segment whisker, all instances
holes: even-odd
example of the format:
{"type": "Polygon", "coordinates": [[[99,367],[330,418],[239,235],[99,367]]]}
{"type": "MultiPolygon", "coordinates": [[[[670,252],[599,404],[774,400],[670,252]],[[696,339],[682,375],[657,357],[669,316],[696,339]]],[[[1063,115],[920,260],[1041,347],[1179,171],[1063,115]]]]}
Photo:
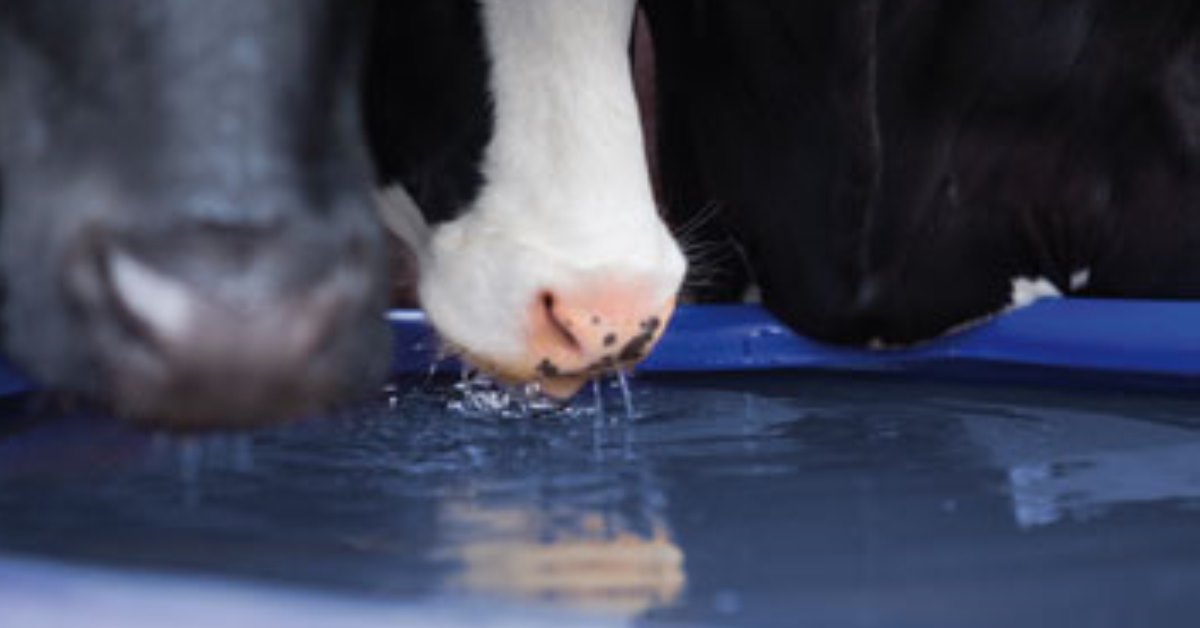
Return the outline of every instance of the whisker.
{"type": "Polygon", "coordinates": [[[697,212],[689,217],[682,223],[673,227],[672,231],[678,239],[684,239],[693,234],[703,226],[712,221],[717,217],[722,207],[715,201],[706,204],[697,212]]]}

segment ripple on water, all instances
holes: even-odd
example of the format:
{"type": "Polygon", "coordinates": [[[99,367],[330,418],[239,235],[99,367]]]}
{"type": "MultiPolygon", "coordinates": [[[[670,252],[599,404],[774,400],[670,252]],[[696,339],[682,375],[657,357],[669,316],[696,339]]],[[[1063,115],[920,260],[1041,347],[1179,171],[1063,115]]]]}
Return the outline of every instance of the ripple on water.
{"type": "MultiPolygon", "coordinates": [[[[1194,427],[1200,403],[1079,395],[799,376],[745,380],[635,381],[628,391],[633,418],[625,418],[625,394],[615,380],[599,382],[570,404],[548,403],[527,390],[504,390],[485,380],[442,381],[389,389],[378,403],[324,419],[258,431],[239,440],[223,434],[183,441],[155,437],[103,420],[48,418],[0,439],[0,549],[108,564],[189,570],[378,593],[397,599],[520,599],[631,616],[656,608],[690,619],[718,619],[733,613],[744,624],[818,607],[827,600],[903,601],[888,613],[914,612],[910,584],[932,591],[951,582],[1001,614],[1014,607],[1004,595],[1063,595],[1077,609],[1091,569],[1135,593],[1161,573],[1200,583],[1182,562],[1163,572],[1153,557],[1189,556],[1198,546],[1195,504],[1200,491],[1200,439],[1194,427]],[[1110,564],[1095,558],[1098,547],[1121,557],[1110,564]],[[1037,587],[1019,588],[1038,573],[1037,587]]],[[[1119,603],[1121,596],[1093,597],[1100,604],[1119,603]]]]}

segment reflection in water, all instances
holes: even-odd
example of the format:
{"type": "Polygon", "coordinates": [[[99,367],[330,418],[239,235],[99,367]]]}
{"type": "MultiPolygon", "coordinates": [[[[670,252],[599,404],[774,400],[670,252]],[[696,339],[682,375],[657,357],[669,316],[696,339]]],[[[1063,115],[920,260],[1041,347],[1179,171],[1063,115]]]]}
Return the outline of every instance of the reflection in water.
{"type": "MultiPolygon", "coordinates": [[[[447,587],[460,592],[564,606],[579,611],[634,618],[647,610],[675,603],[685,584],[683,552],[674,541],[664,514],[665,499],[649,466],[639,464],[633,435],[639,416],[628,381],[623,375],[609,387],[597,381],[592,388],[592,399],[575,406],[554,408],[554,418],[591,426],[591,458],[576,459],[555,470],[554,475],[516,484],[505,478],[473,477],[458,483],[452,493],[442,497],[438,507],[439,557],[458,566],[447,578],[447,587]],[[605,412],[615,401],[606,394],[606,387],[619,394],[620,414],[605,412]],[[614,449],[620,452],[613,463],[609,459],[614,449]]],[[[456,386],[447,406],[458,416],[524,417],[550,418],[536,397],[499,389],[477,378],[456,386]]]]}
{"type": "Polygon", "coordinates": [[[430,600],[491,604],[506,601],[599,613],[604,619],[739,625],[963,626],[1162,624],[1200,612],[1200,509],[1200,400],[940,385],[890,379],[803,376],[721,377],[633,382],[631,418],[625,416],[621,389],[607,384],[567,409],[518,394],[469,397],[472,383],[392,389],[386,402],[350,416],[257,432],[247,440],[203,440],[195,457],[176,441],[163,442],[106,421],[54,416],[31,422],[0,420],[0,551],[104,564],[233,576],[368,594],[406,603],[430,600]]]}
{"type": "Polygon", "coordinates": [[[620,527],[599,512],[576,513],[572,525],[557,525],[524,509],[482,509],[475,502],[445,504],[440,521],[449,536],[444,541],[447,555],[461,565],[461,571],[450,578],[451,586],[470,592],[560,604],[579,610],[634,617],[647,610],[675,602],[684,585],[683,554],[661,521],[647,535],[620,527]]]}
{"type": "Polygon", "coordinates": [[[1023,529],[1048,525],[1067,520],[1087,520],[1102,515],[1107,508],[1119,505],[1163,501],[1200,500],[1200,446],[1193,427],[1132,421],[1118,413],[1098,409],[1089,411],[1051,407],[1025,409],[1019,419],[996,420],[996,412],[967,412],[963,422],[979,444],[988,451],[995,464],[1006,469],[1015,520],[1023,529]]]}
{"type": "Polygon", "coordinates": [[[1192,499],[1200,501],[1200,445],[1195,443],[1130,452],[1098,452],[1086,457],[1049,462],[1019,464],[1009,469],[1009,480],[1013,495],[1015,519],[1024,527],[1053,524],[1067,518],[1078,520],[1095,517],[1106,507],[1121,504],[1192,499]]]}

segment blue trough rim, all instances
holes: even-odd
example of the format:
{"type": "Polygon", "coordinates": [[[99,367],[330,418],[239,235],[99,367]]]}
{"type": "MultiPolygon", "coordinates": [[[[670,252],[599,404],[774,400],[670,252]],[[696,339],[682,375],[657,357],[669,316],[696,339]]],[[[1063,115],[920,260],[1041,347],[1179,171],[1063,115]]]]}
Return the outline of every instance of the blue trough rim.
{"type": "MultiPolygon", "coordinates": [[[[680,306],[652,355],[636,369],[641,373],[681,374],[690,373],[786,370],[827,370],[861,372],[922,372],[949,373],[985,370],[1001,376],[1026,370],[1040,374],[1050,372],[1103,375],[1136,379],[1162,379],[1200,390],[1200,302],[1070,299],[1046,299],[944,338],[904,349],[868,350],[831,346],[797,336],[761,308],[749,305],[680,306]]],[[[387,315],[394,332],[393,371],[395,375],[457,372],[459,366],[452,361],[439,359],[437,339],[419,311],[397,309],[387,315]]],[[[10,365],[0,361],[0,396],[32,391],[31,381],[10,365]]]]}

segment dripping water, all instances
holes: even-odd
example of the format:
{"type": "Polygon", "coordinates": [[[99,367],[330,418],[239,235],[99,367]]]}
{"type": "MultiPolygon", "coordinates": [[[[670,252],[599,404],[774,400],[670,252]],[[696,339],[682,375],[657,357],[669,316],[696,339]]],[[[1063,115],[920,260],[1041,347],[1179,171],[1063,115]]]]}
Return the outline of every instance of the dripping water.
{"type": "Polygon", "coordinates": [[[624,406],[624,411],[626,422],[632,422],[634,418],[634,405],[628,376],[624,370],[619,370],[616,372],[617,384],[622,394],[622,399],[624,406]]]}
{"type": "Polygon", "coordinates": [[[605,407],[603,394],[602,383],[599,377],[591,380],[591,389],[593,400],[593,429],[599,429],[605,421],[605,407]]]}
{"type": "Polygon", "coordinates": [[[605,417],[605,408],[602,381],[598,378],[593,378],[591,382],[591,391],[593,399],[592,442],[592,449],[593,457],[596,462],[603,462],[603,456],[605,417]]]}

